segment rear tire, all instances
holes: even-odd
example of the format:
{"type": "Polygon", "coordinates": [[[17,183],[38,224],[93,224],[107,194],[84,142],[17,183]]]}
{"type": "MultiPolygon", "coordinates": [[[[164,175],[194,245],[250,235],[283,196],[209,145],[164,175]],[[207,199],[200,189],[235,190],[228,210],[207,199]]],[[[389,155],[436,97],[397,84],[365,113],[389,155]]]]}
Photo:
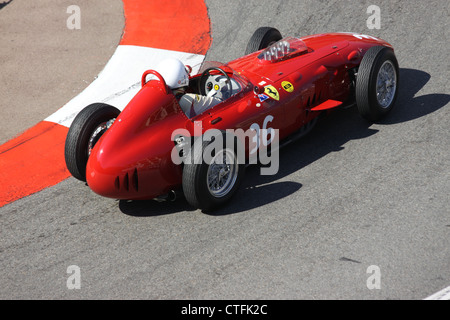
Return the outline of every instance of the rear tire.
{"type": "Polygon", "coordinates": [[[364,56],[358,69],[356,81],[356,101],[359,112],[361,116],[369,121],[374,122],[379,120],[391,111],[394,105],[398,95],[399,71],[398,62],[392,49],[387,47],[377,46],[369,49],[364,56]]]}
{"type": "MultiPolygon", "coordinates": [[[[68,132],[65,143],[65,161],[68,169],[72,176],[81,181],[86,181],[86,167],[89,156],[88,148],[94,132],[102,125],[115,118],[120,114],[120,110],[107,104],[99,103],[94,103],[83,109],[75,118],[68,132]]],[[[92,147],[101,136],[96,136],[95,142],[91,141],[92,147]]]]}
{"type": "Polygon", "coordinates": [[[253,34],[248,43],[245,52],[245,56],[252,53],[266,48],[272,44],[282,39],[281,33],[277,29],[270,27],[259,27],[253,34]]]}

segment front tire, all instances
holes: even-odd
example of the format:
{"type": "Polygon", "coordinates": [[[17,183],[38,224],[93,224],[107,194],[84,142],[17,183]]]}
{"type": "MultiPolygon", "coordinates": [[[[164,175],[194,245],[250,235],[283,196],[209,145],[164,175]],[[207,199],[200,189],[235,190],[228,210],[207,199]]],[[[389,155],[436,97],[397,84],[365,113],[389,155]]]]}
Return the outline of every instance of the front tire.
{"type": "Polygon", "coordinates": [[[234,139],[233,146],[227,145],[227,134],[222,132],[222,140],[223,144],[212,152],[211,159],[206,162],[205,151],[210,147],[214,140],[210,141],[203,141],[199,139],[194,145],[188,155],[183,168],[182,186],[185,197],[188,203],[195,208],[198,208],[206,212],[214,210],[228,202],[236,192],[243,178],[245,170],[245,163],[238,158],[238,149],[240,146],[237,138],[228,136],[228,139],[234,139]]]}
{"type": "Polygon", "coordinates": [[[90,148],[92,148],[107,128],[107,122],[115,118],[120,114],[120,110],[107,104],[99,103],[95,103],[88,106],[78,113],[70,127],[65,142],[65,161],[68,169],[72,176],[81,181],[86,181],[86,167],[89,156],[90,148]]]}
{"type": "Polygon", "coordinates": [[[358,69],[356,84],[356,101],[359,112],[361,116],[369,121],[374,122],[379,120],[391,111],[394,106],[398,94],[399,72],[398,62],[392,49],[387,47],[380,46],[370,47],[364,56],[358,69]]]}

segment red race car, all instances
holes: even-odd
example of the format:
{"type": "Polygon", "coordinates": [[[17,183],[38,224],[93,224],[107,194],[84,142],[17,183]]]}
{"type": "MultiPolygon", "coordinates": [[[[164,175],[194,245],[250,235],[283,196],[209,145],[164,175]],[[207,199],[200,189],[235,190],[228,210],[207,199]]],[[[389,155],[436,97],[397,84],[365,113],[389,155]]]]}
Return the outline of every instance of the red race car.
{"type": "Polygon", "coordinates": [[[270,166],[265,174],[275,174],[277,169],[277,149],[281,142],[290,141],[309,132],[320,115],[332,109],[356,105],[362,117],[376,122],[393,108],[398,93],[399,69],[392,45],[373,36],[351,33],[329,33],[297,38],[291,37],[283,38],[278,30],[268,27],[256,29],[247,46],[245,56],[225,64],[214,62],[206,62],[198,74],[191,75],[191,68],[176,60],[165,60],[154,70],[147,70],[142,77],[142,88],[121,112],[115,107],[101,103],[90,104],[76,116],[67,135],[65,149],[66,166],[74,177],[87,183],[92,190],[100,195],[117,199],[139,200],[165,197],[171,199],[181,190],[190,205],[205,211],[213,210],[227,202],[236,192],[243,177],[246,165],[257,160],[270,166]]]}

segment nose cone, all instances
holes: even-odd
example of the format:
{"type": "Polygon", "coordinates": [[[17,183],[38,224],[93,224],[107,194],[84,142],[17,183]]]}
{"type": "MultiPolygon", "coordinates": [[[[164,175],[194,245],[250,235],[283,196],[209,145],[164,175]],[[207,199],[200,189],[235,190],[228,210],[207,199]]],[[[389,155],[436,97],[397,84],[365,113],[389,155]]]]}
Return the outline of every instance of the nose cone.
{"type": "Polygon", "coordinates": [[[151,199],[168,192],[181,182],[181,168],[173,163],[170,156],[171,152],[171,144],[157,143],[151,139],[139,139],[130,140],[125,144],[117,143],[113,144],[114,140],[112,136],[105,133],[93,150],[89,158],[86,169],[86,181],[90,188],[96,193],[105,197],[117,199],[127,199],[132,200],[151,199]]]}
{"type": "Polygon", "coordinates": [[[171,131],[166,132],[166,123],[161,123],[139,133],[134,133],[130,135],[125,134],[119,124],[115,124],[107,131],[103,135],[94,147],[89,157],[86,168],[86,181],[90,188],[96,193],[102,196],[117,199],[137,200],[146,199],[151,199],[168,192],[181,184],[182,169],[172,161],[171,155],[174,144],[171,140],[171,131]]]}
{"type": "Polygon", "coordinates": [[[96,193],[105,197],[120,199],[129,199],[137,196],[139,192],[139,176],[137,168],[118,159],[111,154],[105,153],[103,148],[94,149],[88,161],[86,171],[86,181],[90,188],[96,193]]]}
{"type": "Polygon", "coordinates": [[[99,147],[95,146],[89,158],[86,168],[86,181],[90,188],[96,193],[102,196],[115,199],[136,200],[152,199],[163,194],[165,194],[181,185],[182,172],[180,167],[173,163],[170,156],[171,152],[170,144],[162,146],[166,148],[157,148],[151,149],[151,143],[144,148],[137,143],[130,142],[128,146],[117,147],[110,149],[102,147],[105,142],[99,147]]]}
{"type": "Polygon", "coordinates": [[[90,188],[96,193],[102,196],[117,199],[127,199],[132,200],[151,199],[168,192],[180,179],[181,175],[180,169],[175,167],[171,161],[167,161],[167,155],[160,154],[158,149],[154,149],[154,151],[139,147],[139,144],[132,141],[126,146],[115,146],[113,149],[106,146],[106,139],[98,148],[94,148],[88,161],[86,171],[86,181],[90,188]]]}
{"type": "Polygon", "coordinates": [[[173,95],[168,95],[164,92],[147,84],[121,113],[114,123],[102,136],[92,150],[86,166],[86,179],[89,186],[95,193],[109,198],[134,200],[145,199],[151,199],[167,192],[181,184],[181,168],[172,162],[171,155],[174,144],[171,139],[172,131],[183,126],[187,120],[180,109],[175,105],[176,101],[173,95]]]}

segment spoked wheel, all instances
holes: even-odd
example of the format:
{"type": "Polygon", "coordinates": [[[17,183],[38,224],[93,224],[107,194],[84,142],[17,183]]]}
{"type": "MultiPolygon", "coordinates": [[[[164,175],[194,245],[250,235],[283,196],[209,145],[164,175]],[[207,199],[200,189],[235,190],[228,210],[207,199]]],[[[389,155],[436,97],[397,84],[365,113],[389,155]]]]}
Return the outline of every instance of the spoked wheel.
{"type": "Polygon", "coordinates": [[[386,109],[390,107],[395,96],[397,89],[397,73],[392,61],[388,60],[383,63],[380,69],[377,76],[376,85],[376,90],[378,103],[381,107],[386,109]]]}
{"type": "Polygon", "coordinates": [[[183,169],[182,187],[186,199],[191,206],[198,208],[204,211],[211,211],[225,204],[236,192],[242,180],[245,170],[245,163],[241,163],[238,158],[238,151],[239,145],[237,138],[228,136],[228,138],[234,139],[233,145],[227,145],[227,134],[222,132],[222,137],[223,145],[214,150],[211,156],[206,153],[214,140],[210,141],[197,141],[198,145],[192,147],[187,157],[189,159],[185,163],[183,169]]]}
{"type": "Polygon", "coordinates": [[[359,67],[356,82],[356,99],[358,110],[362,117],[370,121],[378,121],[393,109],[398,93],[399,73],[399,66],[393,50],[389,48],[380,46],[376,46],[369,49],[363,58],[359,67]]]}
{"type": "Polygon", "coordinates": [[[232,190],[236,183],[238,177],[239,171],[239,167],[237,163],[237,159],[236,155],[233,150],[229,149],[222,149],[212,160],[208,167],[206,175],[208,190],[210,194],[217,198],[221,198],[225,196],[232,190]]]}

